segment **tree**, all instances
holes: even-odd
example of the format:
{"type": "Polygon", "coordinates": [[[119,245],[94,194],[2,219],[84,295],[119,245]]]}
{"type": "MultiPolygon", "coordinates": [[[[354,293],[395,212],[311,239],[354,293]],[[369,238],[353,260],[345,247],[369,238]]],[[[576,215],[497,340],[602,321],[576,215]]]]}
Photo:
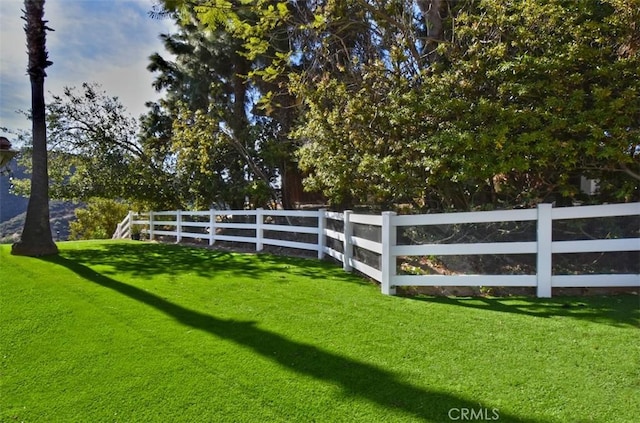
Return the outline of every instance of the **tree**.
{"type": "Polygon", "coordinates": [[[87,202],[86,207],[75,209],[76,220],[70,223],[70,239],[106,239],[111,238],[116,229],[118,224],[131,208],[127,204],[113,200],[98,198],[92,198],[87,202]]]}
{"type": "Polygon", "coordinates": [[[43,19],[44,13],[44,0],[25,0],[24,20],[26,21],[25,29],[28,53],[28,72],[31,85],[33,151],[32,161],[33,167],[31,189],[24,228],[20,240],[12,246],[12,255],[40,256],[57,254],[58,250],[52,238],[49,216],[47,149],[44,94],[44,80],[46,76],[45,69],[53,63],[48,60],[48,54],[46,50],[46,31],[51,30],[43,19]]]}
{"type": "Polygon", "coordinates": [[[422,2],[420,14],[411,1],[398,0],[371,3],[363,0],[352,0],[314,9],[316,23],[309,24],[307,39],[314,40],[307,48],[321,65],[307,67],[300,75],[290,79],[289,90],[302,100],[303,110],[294,135],[304,144],[297,152],[300,165],[308,174],[305,183],[307,188],[321,190],[333,204],[341,208],[362,204],[390,207],[396,202],[422,204],[429,188],[427,182],[432,158],[425,155],[424,139],[433,129],[427,116],[422,113],[423,85],[426,71],[433,66],[437,55],[431,53],[444,33],[441,10],[447,2],[422,2]],[[440,29],[436,33],[426,30],[426,24],[438,17],[440,29]],[[426,12],[432,13],[427,20],[426,12]]]}
{"type": "MultiPolygon", "coordinates": [[[[180,207],[177,188],[174,184],[167,153],[158,150],[157,146],[138,134],[138,124],[116,97],[111,97],[96,83],[83,83],[80,88],[65,87],[62,94],[53,95],[53,100],[46,105],[49,146],[49,177],[51,198],[85,202],[94,197],[125,199],[140,206],[163,209],[180,207]]],[[[29,195],[29,180],[14,180],[15,191],[23,195],[29,195]]],[[[22,155],[25,162],[31,150],[22,155]]],[[[23,163],[29,169],[28,163],[23,163]]]]}
{"type": "Polygon", "coordinates": [[[349,208],[359,204],[366,204],[389,208],[398,203],[412,203],[418,207],[424,206],[421,202],[427,195],[427,181],[433,158],[426,151],[424,145],[426,136],[433,131],[428,120],[420,118],[421,95],[402,74],[391,74],[382,64],[365,66],[366,73],[361,84],[355,87],[334,78],[319,81],[316,87],[306,90],[305,102],[307,106],[304,123],[299,125],[294,135],[307,141],[297,152],[301,166],[309,175],[305,181],[309,188],[322,191],[332,204],[340,208],[349,208]]]}
{"type": "MultiPolygon", "coordinates": [[[[308,184],[324,191],[337,205],[347,201],[380,204],[406,201],[412,195],[416,204],[439,208],[514,207],[552,200],[566,203],[587,199],[580,195],[576,181],[582,174],[600,180],[600,195],[591,201],[626,201],[638,197],[640,106],[638,31],[640,5],[637,0],[514,2],[487,0],[452,8],[438,31],[445,42],[440,42],[426,66],[411,74],[400,59],[411,51],[398,45],[380,45],[388,54],[360,66],[361,83],[356,76],[347,80],[340,74],[326,73],[298,89],[307,107],[297,132],[306,142],[300,152],[301,164],[309,170],[308,184]],[[444,28],[450,23],[455,32],[444,28]]],[[[429,8],[444,3],[429,1],[429,8]]]]}
{"type": "Polygon", "coordinates": [[[158,54],[152,56],[149,69],[157,73],[156,88],[167,88],[166,97],[152,107],[147,123],[170,123],[162,132],[176,153],[179,178],[187,178],[195,201],[200,203],[243,204],[245,195],[256,201],[268,192],[272,203],[281,199],[284,207],[293,207],[293,193],[301,191],[301,178],[292,155],[298,145],[288,136],[296,117],[295,98],[289,93],[285,85],[288,75],[296,67],[286,61],[296,28],[294,17],[305,13],[305,2],[292,3],[267,1],[253,2],[200,2],[197,6],[187,1],[163,1],[166,10],[161,14],[174,17],[179,28],[178,33],[164,36],[166,49],[177,57],[170,62],[158,54]],[[201,128],[208,127],[208,133],[191,130],[190,122],[199,122],[201,128]],[[280,183],[282,196],[273,189],[280,183]],[[201,166],[194,166],[193,159],[201,162],[201,166]],[[286,68],[287,72],[277,71],[281,67],[286,68]],[[199,132],[196,139],[190,135],[199,132]]]}
{"type": "MultiPolygon", "coordinates": [[[[176,34],[164,35],[165,48],[176,56],[174,61],[165,60],[159,53],[152,56],[149,70],[157,74],[155,85],[157,89],[166,89],[164,98],[154,104],[143,122],[144,138],[173,154],[174,173],[178,184],[184,188],[181,193],[181,202],[187,207],[229,206],[243,208],[246,197],[255,197],[256,191],[269,191],[276,176],[273,167],[264,161],[260,153],[267,144],[260,139],[261,125],[252,113],[251,94],[252,86],[245,79],[252,62],[238,53],[240,46],[237,39],[221,30],[209,33],[188,13],[184,19],[178,20],[179,30],[176,34]]],[[[277,199],[276,194],[271,190],[272,201],[277,199]]],[[[268,203],[264,198],[257,205],[268,203]]]]}
{"type": "MultiPolygon", "coordinates": [[[[245,78],[252,88],[253,105],[278,124],[296,149],[300,166],[307,172],[306,187],[324,192],[334,205],[346,207],[364,203],[387,207],[404,202],[435,209],[526,206],[543,201],[627,201],[637,197],[640,171],[640,83],[636,73],[640,66],[638,29],[640,0],[550,0],[531,2],[432,0],[258,1],[204,0],[195,7],[189,0],[168,1],[183,15],[219,39],[230,37],[234,42],[230,48],[251,62],[245,78]],[[600,181],[600,196],[588,199],[579,193],[577,181],[583,175],[600,181]]],[[[183,121],[190,132],[199,115],[183,121]]],[[[218,128],[217,114],[207,124],[218,128]]]]}
{"type": "Polygon", "coordinates": [[[639,173],[640,164],[633,151],[640,142],[640,84],[636,75],[640,65],[637,30],[640,19],[640,4],[637,0],[514,2],[485,0],[475,9],[459,15],[456,20],[456,39],[439,47],[442,61],[426,79],[426,115],[430,116],[439,129],[429,137],[428,146],[442,158],[440,167],[434,169],[434,182],[441,183],[454,180],[465,185],[465,199],[459,206],[467,208],[485,202],[509,206],[552,200],[569,203],[581,197],[575,180],[582,174],[601,181],[600,201],[627,201],[638,195],[638,181],[630,175],[639,173]]]}

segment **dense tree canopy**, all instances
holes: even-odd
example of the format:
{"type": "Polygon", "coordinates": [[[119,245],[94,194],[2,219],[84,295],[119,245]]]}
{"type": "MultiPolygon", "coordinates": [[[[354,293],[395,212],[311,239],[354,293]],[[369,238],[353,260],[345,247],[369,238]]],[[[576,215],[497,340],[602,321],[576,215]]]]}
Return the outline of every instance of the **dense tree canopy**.
{"type": "Polygon", "coordinates": [[[637,193],[638,180],[631,176],[638,168],[638,156],[634,157],[635,146],[640,143],[640,86],[637,76],[640,65],[636,27],[640,9],[637,1],[523,2],[483,1],[477,10],[460,13],[456,20],[457,38],[440,47],[443,63],[429,76],[428,111],[438,125],[430,143],[447,154],[447,170],[440,175],[457,180],[471,181],[510,202],[537,201],[542,198],[572,198],[577,195],[575,177],[581,174],[599,179],[602,193],[605,197],[621,199],[637,193]]]}
{"type": "Polygon", "coordinates": [[[638,152],[640,121],[638,30],[640,3],[636,0],[506,2],[497,0],[463,1],[350,0],[341,2],[329,1],[235,1],[166,2],[169,9],[198,22],[212,34],[223,33],[234,40],[235,51],[248,60],[245,72],[237,73],[253,86],[258,105],[271,116],[286,114],[296,119],[294,126],[284,125],[295,145],[302,146],[293,152],[307,175],[306,188],[322,191],[333,204],[345,206],[366,203],[389,207],[400,202],[422,207],[470,209],[479,206],[518,206],[545,200],[568,201],[582,199],[578,186],[580,175],[600,180],[600,201],[627,200],[638,196],[638,152]],[[278,101],[286,96],[294,101],[278,101]]]}
{"type": "Polygon", "coordinates": [[[301,151],[302,164],[312,173],[307,182],[338,202],[350,197],[356,201],[391,202],[418,200],[418,205],[466,209],[487,203],[510,206],[550,199],[569,200],[579,196],[576,180],[581,174],[600,180],[602,198],[619,200],[637,196],[638,157],[634,150],[639,143],[640,115],[638,38],[637,34],[638,2],[566,2],[562,1],[532,2],[482,1],[453,10],[450,24],[454,29],[437,49],[437,55],[416,73],[408,73],[393,55],[362,66],[362,83],[358,85],[327,75],[315,87],[308,83],[304,88],[307,113],[297,132],[308,141],[301,151]]]}
{"type": "MultiPolygon", "coordinates": [[[[47,126],[49,130],[50,194],[53,198],[71,200],[86,201],[94,197],[125,199],[142,207],[179,207],[175,197],[176,188],[172,183],[172,176],[166,162],[168,157],[159,155],[154,144],[138,137],[138,124],[116,97],[110,97],[96,84],[83,83],[81,88],[65,88],[61,95],[54,95],[52,101],[46,105],[47,126]]],[[[29,189],[29,180],[13,180],[17,193],[27,193],[29,189]]],[[[21,163],[29,168],[30,147],[27,147],[21,163]]]]}
{"type": "MultiPolygon", "coordinates": [[[[170,14],[179,25],[178,33],[163,35],[166,49],[174,56],[171,61],[158,54],[152,55],[149,69],[156,74],[155,88],[167,90],[165,97],[152,107],[147,118],[148,122],[161,122],[166,146],[175,156],[175,174],[182,186],[189,186],[182,199],[183,203],[201,207],[212,204],[242,208],[246,200],[255,206],[262,206],[271,202],[282,201],[289,206],[286,196],[282,198],[275,190],[278,178],[284,184],[287,171],[295,171],[295,167],[290,163],[292,147],[287,136],[289,115],[270,116],[256,106],[264,92],[256,81],[248,77],[263,57],[251,57],[243,46],[243,40],[225,25],[205,29],[205,24],[198,20],[196,9],[183,9],[182,15],[170,14]]],[[[250,8],[240,8],[237,19],[251,21],[254,17],[250,8]]]]}
{"type": "Polygon", "coordinates": [[[640,29],[640,0],[555,0],[510,2],[499,0],[296,0],[162,0],[154,15],[176,21],[176,33],[162,35],[167,52],[151,55],[149,69],[155,76],[155,87],[164,94],[140,121],[140,131],[117,102],[93,86],[84,84],[82,92],[67,90],[49,106],[51,135],[64,160],[53,171],[57,196],[83,198],[98,196],[143,201],[153,207],[195,208],[294,205],[303,174],[306,190],[321,192],[334,207],[366,205],[389,208],[408,203],[419,209],[461,209],[527,206],[543,201],[627,201],[638,198],[640,175],[640,29]],[[579,191],[580,176],[599,180],[599,195],[590,198],[579,191]]]}

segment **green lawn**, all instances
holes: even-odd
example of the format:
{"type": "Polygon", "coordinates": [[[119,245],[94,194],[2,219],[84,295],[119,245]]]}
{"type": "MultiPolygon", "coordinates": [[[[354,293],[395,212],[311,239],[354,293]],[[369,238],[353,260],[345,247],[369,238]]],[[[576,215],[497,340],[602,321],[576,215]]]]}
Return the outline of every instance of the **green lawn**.
{"type": "Polygon", "coordinates": [[[9,256],[9,246],[0,246],[0,421],[53,422],[446,422],[473,416],[475,421],[526,422],[637,422],[640,415],[640,304],[637,296],[538,299],[522,298],[496,299],[406,298],[382,296],[379,288],[328,263],[266,255],[249,255],[149,243],[108,241],[60,243],[60,257],[39,259],[9,256]]]}

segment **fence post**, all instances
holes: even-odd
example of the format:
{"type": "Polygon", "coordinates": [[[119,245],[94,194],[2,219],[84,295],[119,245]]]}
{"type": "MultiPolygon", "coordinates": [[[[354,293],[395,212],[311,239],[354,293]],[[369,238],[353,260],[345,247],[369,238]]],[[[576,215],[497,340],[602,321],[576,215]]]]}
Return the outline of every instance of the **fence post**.
{"type": "Polygon", "coordinates": [[[210,210],[209,241],[209,246],[212,246],[215,242],[215,233],[216,231],[215,226],[216,220],[215,209],[211,208],[210,210]]]}
{"type": "Polygon", "coordinates": [[[121,235],[121,237],[128,233],[128,238],[132,240],[132,235],[134,215],[133,211],[130,210],[128,213],[127,220],[127,224],[124,225],[123,231],[121,235]]]}
{"type": "Polygon", "coordinates": [[[176,243],[180,243],[182,239],[182,212],[181,210],[177,210],[176,215],[176,243]]]}
{"type": "Polygon", "coordinates": [[[154,237],[154,213],[155,212],[151,211],[149,213],[149,240],[152,241],[153,241],[154,237]]]}
{"type": "Polygon", "coordinates": [[[318,211],[318,260],[322,260],[324,257],[325,237],[326,219],[326,209],[321,207],[318,211]]]}
{"type": "Polygon", "coordinates": [[[552,295],[551,279],[552,275],[552,205],[544,203],[537,206],[537,297],[544,298],[550,298],[552,295]]]}
{"type": "Polygon", "coordinates": [[[263,228],[263,208],[257,208],[256,211],[256,251],[263,251],[263,235],[264,237],[263,228]]]}
{"type": "Polygon", "coordinates": [[[343,244],[343,270],[349,272],[352,270],[351,262],[353,255],[353,247],[351,243],[351,238],[353,234],[353,225],[350,219],[352,212],[351,210],[345,210],[343,216],[344,214],[344,220],[343,233],[344,237],[343,244]]]}
{"type": "Polygon", "coordinates": [[[396,257],[391,254],[391,249],[396,243],[396,228],[392,224],[392,218],[398,214],[394,212],[382,212],[381,242],[382,244],[381,267],[382,278],[381,283],[381,292],[386,295],[396,295],[396,290],[393,281],[396,274],[396,257]]]}

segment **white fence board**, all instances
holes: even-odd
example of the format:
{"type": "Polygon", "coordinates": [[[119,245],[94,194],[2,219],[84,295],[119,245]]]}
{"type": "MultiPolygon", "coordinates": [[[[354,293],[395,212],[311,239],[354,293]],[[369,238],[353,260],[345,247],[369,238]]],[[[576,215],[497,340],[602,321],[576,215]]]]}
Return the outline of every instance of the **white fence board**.
{"type": "Polygon", "coordinates": [[[216,223],[215,226],[217,228],[238,229],[247,229],[247,230],[251,229],[255,230],[257,228],[257,224],[253,223],[243,223],[235,222],[233,223],[216,223]]]}
{"type": "Polygon", "coordinates": [[[245,243],[253,243],[253,244],[257,243],[257,239],[253,237],[232,236],[228,235],[215,235],[215,240],[218,241],[240,242],[245,243]]]}
{"type": "Polygon", "coordinates": [[[415,215],[408,215],[394,216],[392,219],[392,226],[409,226],[432,225],[455,224],[480,223],[485,223],[515,221],[525,221],[536,220],[537,214],[535,209],[520,209],[516,210],[487,211],[483,212],[468,212],[446,213],[415,215]]]}
{"type": "Polygon", "coordinates": [[[622,239],[583,240],[569,241],[556,241],[552,243],[552,253],[572,253],[595,252],[635,251],[640,249],[640,238],[624,238],[622,239]]]}
{"type": "Polygon", "coordinates": [[[623,287],[640,287],[640,274],[585,274],[581,275],[556,275],[552,276],[551,281],[553,287],[623,287]]]}
{"type": "Polygon", "coordinates": [[[552,208],[552,217],[554,220],[567,219],[590,218],[626,216],[640,215],[640,203],[629,203],[627,204],[621,204],[599,205],[591,206],[569,207],[552,208]]]}
{"type": "Polygon", "coordinates": [[[341,262],[344,262],[344,254],[340,252],[329,247],[324,247],[324,253],[341,262]]]}
{"type": "Polygon", "coordinates": [[[277,246],[307,250],[312,250],[317,251],[318,247],[317,244],[312,244],[299,242],[282,240],[266,238],[262,238],[262,243],[266,245],[270,245],[277,246]]]}
{"type": "Polygon", "coordinates": [[[352,223],[369,225],[378,226],[382,226],[382,217],[378,215],[364,215],[350,214],[350,220],[352,223]]]}
{"type": "Polygon", "coordinates": [[[324,235],[330,238],[340,241],[344,241],[344,233],[329,229],[325,229],[324,231],[324,235]]]}
{"type": "Polygon", "coordinates": [[[274,216],[297,217],[308,217],[317,218],[320,213],[319,211],[305,210],[307,211],[301,210],[263,210],[261,214],[265,216],[274,216]]]}
{"type": "Polygon", "coordinates": [[[363,248],[367,250],[378,254],[382,254],[382,244],[380,243],[363,238],[352,236],[351,239],[351,244],[356,247],[363,248]]]}
{"type": "Polygon", "coordinates": [[[456,244],[429,244],[398,246],[392,247],[391,254],[396,256],[451,255],[473,255],[496,254],[532,254],[536,253],[536,242],[506,242],[502,243],[478,243],[456,244]]]}
{"type": "Polygon", "coordinates": [[[208,228],[211,226],[210,222],[198,222],[182,221],[181,224],[182,227],[193,227],[208,228]]]}
{"type": "Polygon", "coordinates": [[[209,238],[209,234],[207,233],[195,233],[185,232],[181,232],[181,237],[186,238],[194,238],[207,239],[209,238]]]}
{"type": "Polygon", "coordinates": [[[155,211],[151,213],[153,213],[154,217],[157,216],[177,216],[178,212],[179,211],[155,211]]]}
{"type": "Polygon", "coordinates": [[[640,216],[640,203],[595,206],[553,208],[548,204],[542,204],[536,209],[398,216],[393,213],[378,215],[360,215],[347,211],[343,213],[320,211],[252,210],[167,211],[135,214],[131,211],[118,226],[113,237],[130,237],[132,226],[137,225],[152,238],[157,235],[173,236],[177,239],[190,238],[249,243],[254,243],[259,251],[264,244],[317,251],[319,257],[327,255],[341,261],[345,270],[355,269],[380,282],[383,292],[392,294],[396,286],[496,286],[537,287],[538,296],[550,296],[551,287],[640,287],[640,274],[607,274],[551,275],[551,254],[628,251],[640,251],[640,238],[562,241],[551,241],[553,220],[623,216],[640,216]],[[408,256],[475,255],[479,254],[536,254],[537,275],[395,275],[396,256],[408,256]],[[451,244],[396,245],[395,233],[398,227],[427,225],[529,221],[538,221],[537,240],[529,242],[504,242],[451,244]],[[262,222],[265,216],[317,217],[317,226],[297,226],[279,225],[262,222]],[[264,237],[264,231],[319,234],[317,244],[264,237]],[[383,244],[353,235],[353,224],[380,226],[383,244]],[[359,247],[380,255],[383,269],[377,269],[353,258],[353,247],[359,247]],[[202,228],[210,228],[215,229],[242,229],[255,231],[252,236],[235,236],[213,233],[201,233],[202,228]],[[322,224],[327,218],[344,222],[344,232],[327,228],[322,224]],[[257,216],[255,223],[218,221],[232,216],[257,216]],[[325,245],[325,237],[341,241],[346,252],[342,253],[325,245]],[[176,216],[175,220],[156,220],[164,216],[176,216]],[[200,217],[209,217],[208,221],[189,221],[200,217]],[[176,228],[170,232],[163,227],[176,228]]]}
{"type": "Polygon", "coordinates": [[[535,275],[399,275],[394,278],[393,283],[397,286],[471,286],[475,287],[488,286],[534,287],[537,284],[535,275]]]}
{"type": "Polygon", "coordinates": [[[340,221],[344,220],[344,213],[336,212],[325,212],[325,218],[333,220],[340,220],[340,221]]]}
{"type": "Polygon", "coordinates": [[[155,237],[155,235],[172,236],[177,236],[177,232],[173,231],[155,230],[153,232],[155,237]]]}
{"type": "Polygon", "coordinates": [[[350,262],[352,268],[370,277],[379,282],[382,280],[382,273],[381,271],[362,262],[355,259],[351,259],[350,262]]]}
{"type": "Polygon", "coordinates": [[[264,223],[262,226],[262,230],[277,231],[291,233],[296,233],[317,234],[318,232],[318,227],[298,226],[294,226],[280,225],[264,223]]]}

